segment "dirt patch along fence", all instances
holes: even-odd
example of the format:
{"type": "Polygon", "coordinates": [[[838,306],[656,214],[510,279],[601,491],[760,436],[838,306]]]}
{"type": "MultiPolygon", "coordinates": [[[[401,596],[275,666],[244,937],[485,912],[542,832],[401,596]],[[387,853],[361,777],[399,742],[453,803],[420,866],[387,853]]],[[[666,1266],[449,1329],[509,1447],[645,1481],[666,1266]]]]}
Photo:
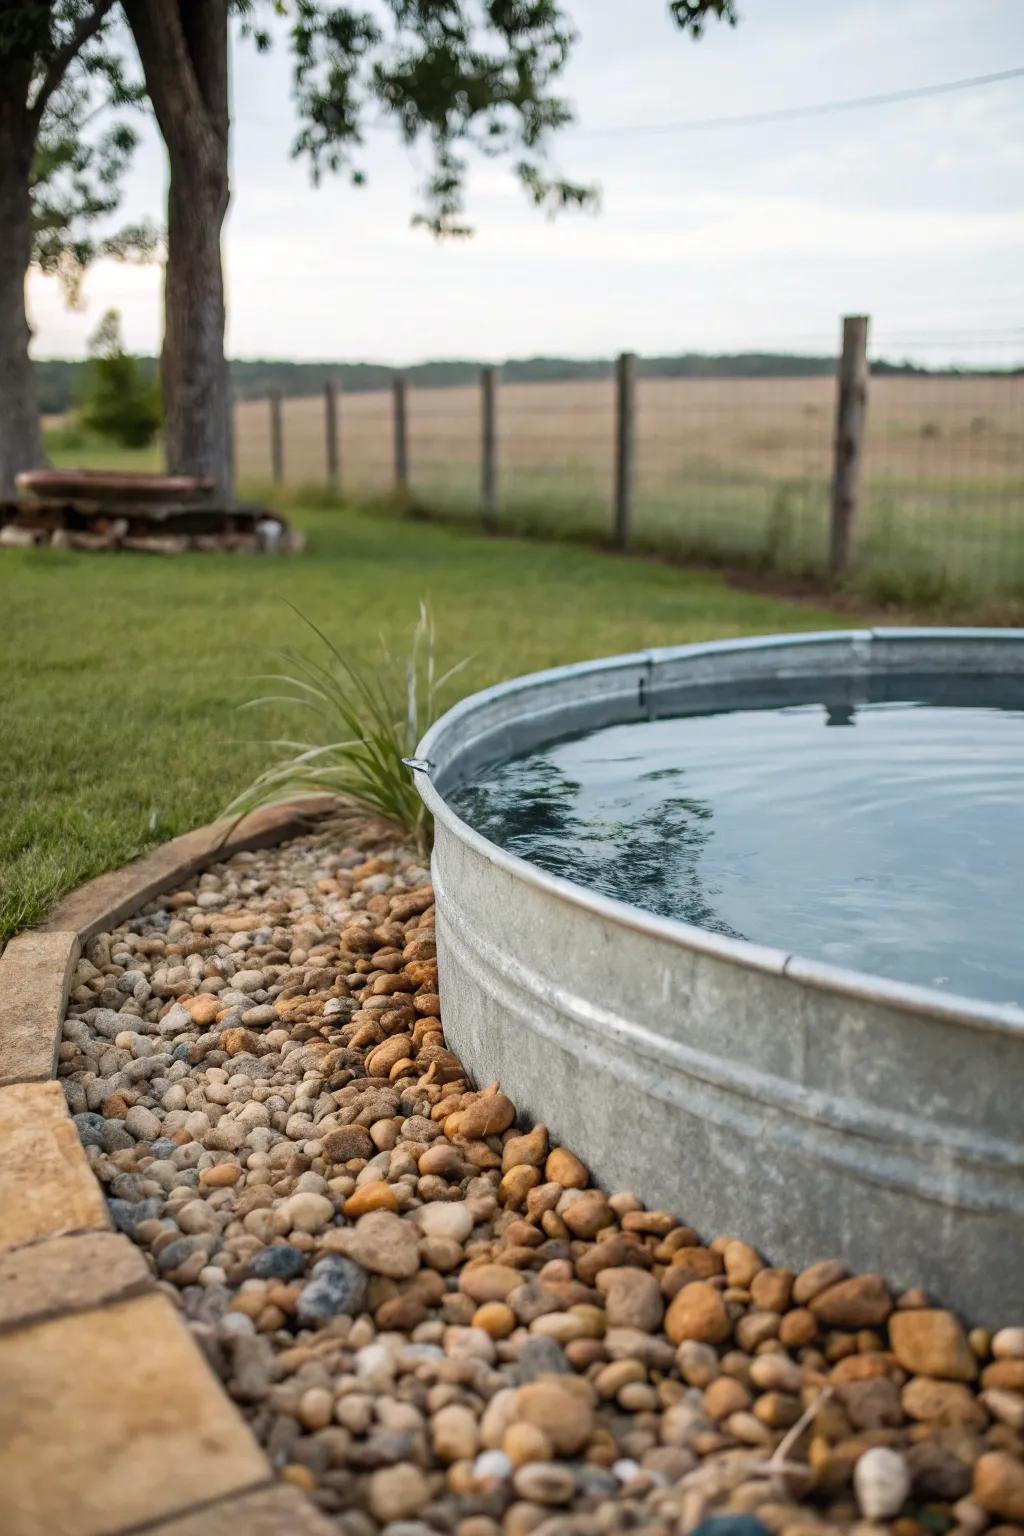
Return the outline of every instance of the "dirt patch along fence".
{"type": "Polygon", "coordinates": [[[847,585],[881,602],[992,604],[1024,601],[1024,332],[976,339],[986,365],[958,371],[940,366],[957,341],[952,337],[884,338],[872,353],[908,351],[937,365],[924,372],[867,364],[867,322],[850,316],[835,371],[764,377],[662,377],[627,354],[594,378],[524,383],[501,381],[498,369],[483,368],[477,385],[415,389],[399,374],[391,389],[343,396],[333,382],[320,398],[239,402],[236,414],[238,466],[242,482],[328,489],[358,503],[397,494],[421,510],[503,531],[604,541],[616,547],[847,585]]]}

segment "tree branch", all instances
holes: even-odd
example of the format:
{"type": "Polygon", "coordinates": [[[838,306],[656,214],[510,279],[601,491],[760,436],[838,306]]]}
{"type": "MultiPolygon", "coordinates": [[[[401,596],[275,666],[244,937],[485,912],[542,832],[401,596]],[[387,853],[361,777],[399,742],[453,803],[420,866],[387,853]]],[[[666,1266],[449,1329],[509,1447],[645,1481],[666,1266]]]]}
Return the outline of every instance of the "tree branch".
{"type": "Polygon", "coordinates": [[[97,0],[92,10],[82,17],[66,42],[55,52],[45,72],[34,100],[29,109],[29,115],[33,124],[37,126],[48,101],[60,84],[66,71],[76,56],[89,40],[99,32],[108,14],[112,10],[115,0],[97,0]]]}

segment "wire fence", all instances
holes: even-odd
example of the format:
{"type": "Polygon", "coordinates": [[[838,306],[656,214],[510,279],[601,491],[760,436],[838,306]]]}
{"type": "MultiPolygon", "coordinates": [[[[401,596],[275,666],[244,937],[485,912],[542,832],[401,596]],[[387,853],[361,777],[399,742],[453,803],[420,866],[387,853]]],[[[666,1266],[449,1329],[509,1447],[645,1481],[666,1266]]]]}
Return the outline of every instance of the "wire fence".
{"type": "MultiPolygon", "coordinates": [[[[1024,600],[1024,333],[978,338],[986,367],[957,372],[938,371],[964,338],[879,336],[871,354],[892,359],[909,353],[937,371],[906,373],[876,367],[869,380],[865,432],[857,447],[856,502],[844,582],[883,602],[988,604],[1024,600]]],[[[824,583],[835,560],[832,508],[836,483],[836,377],[647,377],[642,363],[630,408],[629,545],[675,558],[732,565],[824,583]]],[[[396,493],[427,512],[527,534],[612,541],[615,535],[617,467],[623,406],[613,364],[603,377],[502,385],[498,388],[489,502],[480,387],[403,390],[405,433],[399,446],[394,391],[346,395],[340,401],[338,490],[351,501],[373,501],[396,493]]],[[[305,488],[325,482],[324,401],[303,398],[282,402],[280,483],[305,488]]],[[[273,474],[266,403],[248,400],[236,408],[239,480],[265,483],[273,474]]]]}

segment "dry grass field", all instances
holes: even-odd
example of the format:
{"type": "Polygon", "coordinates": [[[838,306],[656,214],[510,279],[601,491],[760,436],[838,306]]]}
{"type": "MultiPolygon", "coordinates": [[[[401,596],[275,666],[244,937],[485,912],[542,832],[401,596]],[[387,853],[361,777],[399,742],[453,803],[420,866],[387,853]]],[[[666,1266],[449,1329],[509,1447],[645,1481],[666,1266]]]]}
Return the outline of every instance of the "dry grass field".
{"type": "MultiPolygon", "coordinates": [[[[1019,599],[1024,596],[1024,378],[889,376],[871,380],[863,507],[858,532],[858,582],[882,600],[1019,599]]],[[[638,386],[635,542],[641,548],[807,576],[821,569],[826,556],[834,385],[830,378],[805,379],[645,380],[638,386]]],[[[614,406],[610,379],[503,386],[499,398],[501,520],[510,529],[600,538],[610,529],[614,406]]],[[[439,513],[474,518],[478,512],[480,401],[476,388],[413,390],[409,402],[411,490],[416,502],[439,513]]],[[[391,395],[387,392],[346,396],[341,405],[342,482],[345,493],[358,500],[386,495],[392,487],[391,395]]],[[[285,485],[310,489],[324,481],[323,402],[315,397],[284,402],[285,485]]],[[[270,479],[268,407],[262,401],[241,402],[237,412],[239,482],[262,488],[270,479]]]]}

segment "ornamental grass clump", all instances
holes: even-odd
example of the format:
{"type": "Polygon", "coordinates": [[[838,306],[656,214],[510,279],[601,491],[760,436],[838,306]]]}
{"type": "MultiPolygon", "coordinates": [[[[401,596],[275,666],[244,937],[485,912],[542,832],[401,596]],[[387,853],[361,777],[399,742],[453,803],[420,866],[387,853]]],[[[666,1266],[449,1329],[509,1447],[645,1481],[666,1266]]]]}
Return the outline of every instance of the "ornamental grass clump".
{"type": "Polygon", "coordinates": [[[407,657],[395,657],[382,638],[378,660],[360,664],[343,655],[313,622],[299,614],[319,642],[324,653],[321,661],[292,648],[280,652],[285,670],[261,676],[277,688],[240,706],[246,710],[275,706],[295,710],[318,729],[302,739],[274,738],[263,743],[274,752],[274,760],[227,808],[239,818],[258,807],[325,793],[337,797],[342,810],[373,813],[407,832],[425,855],[432,843],[432,820],[417,792],[407,763],[420,739],[439,714],[438,700],[442,690],[469,660],[465,658],[439,676],[436,669],[434,628],[428,609],[422,604],[407,657]]]}

